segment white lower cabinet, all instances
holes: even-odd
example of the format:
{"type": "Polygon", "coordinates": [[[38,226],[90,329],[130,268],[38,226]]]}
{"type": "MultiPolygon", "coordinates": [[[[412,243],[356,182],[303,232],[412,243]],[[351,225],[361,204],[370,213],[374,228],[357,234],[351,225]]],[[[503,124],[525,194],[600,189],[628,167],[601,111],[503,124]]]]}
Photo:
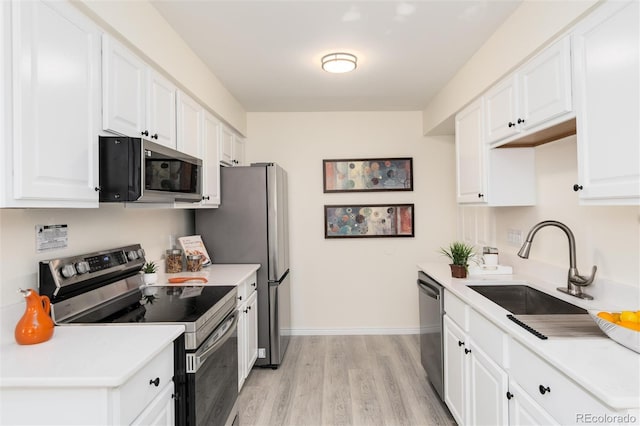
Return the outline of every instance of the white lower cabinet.
{"type": "Polygon", "coordinates": [[[240,391],[245,381],[254,365],[257,358],[258,350],[257,321],[257,285],[256,274],[254,274],[238,286],[238,299],[237,308],[239,313],[238,330],[238,391],[240,391]]]}
{"type": "Polygon", "coordinates": [[[174,392],[174,383],[170,381],[157,396],[143,411],[132,423],[133,426],[171,426],[175,424],[175,415],[174,392]]]}
{"type": "Polygon", "coordinates": [[[444,377],[445,401],[457,423],[461,425],[467,424],[480,425],[508,425],[507,393],[508,389],[508,376],[498,365],[489,358],[455,322],[445,315],[443,323],[445,372],[444,377]]]}
{"type": "Polygon", "coordinates": [[[509,392],[508,396],[509,402],[509,424],[521,426],[558,425],[559,423],[554,419],[521,388],[516,381],[509,379],[509,392]]]}
{"type": "Polygon", "coordinates": [[[110,387],[104,386],[59,386],[47,382],[38,388],[33,386],[20,388],[2,389],[2,411],[0,411],[0,423],[10,425],[34,424],[59,425],[126,425],[130,424],[149,425],[175,425],[174,381],[174,345],[172,341],[144,366],[136,372],[124,383],[119,386],[110,387]]]}
{"type": "Polygon", "coordinates": [[[0,66],[3,70],[3,95],[0,99],[5,126],[2,130],[3,142],[0,146],[0,160],[4,183],[0,189],[0,207],[98,207],[98,133],[100,126],[100,28],[69,2],[15,1],[3,3],[2,37],[3,53],[0,66]]]}
{"type": "Polygon", "coordinates": [[[458,425],[569,425],[591,423],[594,417],[616,419],[637,418],[637,412],[617,411],[607,406],[561,371],[552,366],[531,350],[522,345],[449,291],[445,291],[445,314],[443,318],[444,352],[444,386],[445,402],[458,425]]]}

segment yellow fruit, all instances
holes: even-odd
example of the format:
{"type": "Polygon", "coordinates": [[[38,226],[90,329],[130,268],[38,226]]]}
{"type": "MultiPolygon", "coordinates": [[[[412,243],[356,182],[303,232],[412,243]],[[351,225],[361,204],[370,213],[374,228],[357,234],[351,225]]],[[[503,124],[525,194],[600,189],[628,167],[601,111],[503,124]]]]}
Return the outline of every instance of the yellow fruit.
{"type": "Polygon", "coordinates": [[[597,315],[598,317],[610,322],[616,322],[614,318],[613,314],[612,314],[608,312],[599,312],[597,315]]]}
{"type": "Polygon", "coordinates": [[[634,322],[625,321],[621,321],[617,323],[617,325],[630,329],[637,331],[640,331],[640,323],[634,322]]]}
{"type": "Polygon", "coordinates": [[[612,313],[613,318],[613,322],[619,322],[620,320],[620,313],[612,313]]]}
{"type": "Polygon", "coordinates": [[[638,317],[635,312],[629,311],[622,311],[620,315],[620,320],[621,322],[625,322],[638,323],[638,317]]]}

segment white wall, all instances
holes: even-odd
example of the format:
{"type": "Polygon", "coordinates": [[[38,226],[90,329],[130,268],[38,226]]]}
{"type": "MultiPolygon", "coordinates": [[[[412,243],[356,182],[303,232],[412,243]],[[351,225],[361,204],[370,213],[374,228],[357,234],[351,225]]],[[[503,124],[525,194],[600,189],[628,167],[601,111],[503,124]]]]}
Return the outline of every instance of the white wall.
{"type": "Polygon", "coordinates": [[[290,231],[292,287],[292,327],[296,333],[363,333],[416,331],[418,327],[417,274],[416,263],[427,260],[442,260],[436,249],[447,244],[455,236],[456,216],[454,174],[454,146],[452,137],[426,138],[422,136],[421,112],[336,112],[332,113],[248,113],[248,132],[247,157],[249,161],[272,161],[281,164],[288,171],[290,203],[290,231]],[[324,194],[322,182],[322,159],[384,157],[414,157],[414,192],[397,192],[324,194]],[[350,203],[396,203],[415,203],[415,238],[324,239],[323,205],[350,203]]]}
{"type": "Polygon", "coordinates": [[[16,292],[20,288],[38,288],[37,273],[39,260],[70,256],[137,243],[141,243],[149,260],[158,260],[169,246],[169,235],[179,236],[190,235],[193,229],[193,216],[191,210],[147,209],[136,209],[126,208],[121,204],[101,204],[100,209],[0,209],[0,307],[19,302],[23,298],[16,292]],[[68,248],[37,253],[35,227],[42,224],[46,225],[61,224],[68,224],[68,248]]]}
{"type": "MultiPolygon", "coordinates": [[[[576,144],[576,136],[571,136],[536,148],[537,205],[533,207],[494,208],[496,224],[496,241],[501,252],[517,253],[519,247],[508,246],[506,238],[508,228],[523,230],[524,238],[531,227],[542,220],[557,220],[570,227],[575,236],[577,253],[577,265],[581,274],[589,275],[592,264],[598,266],[597,279],[606,278],[613,281],[640,287],[640,206],[579,206],[578,195],[572,189],[573,184],[578,183],[576,144]]],[[[535,236],[530,255],[530,259],[557,266],[564,270],[568,269],[569,262],[567,238],[562,231],[556,228],[546,228],[539,231],[535,236]]],[[[566,277],[558,277],[563,285],[566,281],[566,277]]],[[[528,262],[527,260],[513,259],[517,262],[528,262]]]]}
{"type": "Polygon", "coordinates": [[[587,13],[600,0],[574,0],[570,1],[558,0],[550,1],[524,0],[520,7],[506,20],[474,55],[438,93],[429,103],[423,112],[423,129],[425,134],[451,134],[453,130],[453,121],[452,116],[498,80],[534,54],[587,13]]]}

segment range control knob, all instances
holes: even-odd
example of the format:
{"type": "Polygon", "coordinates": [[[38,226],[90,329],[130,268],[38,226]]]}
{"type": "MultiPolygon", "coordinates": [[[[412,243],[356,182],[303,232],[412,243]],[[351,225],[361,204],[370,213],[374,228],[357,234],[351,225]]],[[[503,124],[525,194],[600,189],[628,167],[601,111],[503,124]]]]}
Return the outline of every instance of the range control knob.
{"type": "Polygon", "coordinates": [[[90,267],[89,263],[85,261],[82,261],[75,264],[75,268],[78,274],[82,274],[86,273],[90,271],[90,267]]]}
{"type": "Polygon", "coordinates": [[[132,251],[134,250],[127,252],[127,255],[128,259],[132,261],[137,259],[138,258],[138,254],[137,251],[132,251]]]}
{"type": "Polygon", "coordinates": [[[76,274],[76,270],[73,264],[65,264],[60,270],[61,273],[63,277],[67,278],[71,278],[72,277],[76,274]]]}

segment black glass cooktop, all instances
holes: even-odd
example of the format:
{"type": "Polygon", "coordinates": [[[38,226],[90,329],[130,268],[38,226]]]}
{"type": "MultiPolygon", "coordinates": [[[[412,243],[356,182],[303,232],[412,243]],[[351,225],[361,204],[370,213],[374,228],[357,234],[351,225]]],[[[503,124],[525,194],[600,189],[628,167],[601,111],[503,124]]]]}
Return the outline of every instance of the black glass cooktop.
{"type": "Polygon", "coordinates": [[[225,297],[235,287],[231,286],[200,286],[196,287],[174,286],[144,287],[142,299],[112,314],[106,316],[96,311],[73,320],[72,323],[125,323],[129,322],[152,323],[194,323],[225,297]]]}

